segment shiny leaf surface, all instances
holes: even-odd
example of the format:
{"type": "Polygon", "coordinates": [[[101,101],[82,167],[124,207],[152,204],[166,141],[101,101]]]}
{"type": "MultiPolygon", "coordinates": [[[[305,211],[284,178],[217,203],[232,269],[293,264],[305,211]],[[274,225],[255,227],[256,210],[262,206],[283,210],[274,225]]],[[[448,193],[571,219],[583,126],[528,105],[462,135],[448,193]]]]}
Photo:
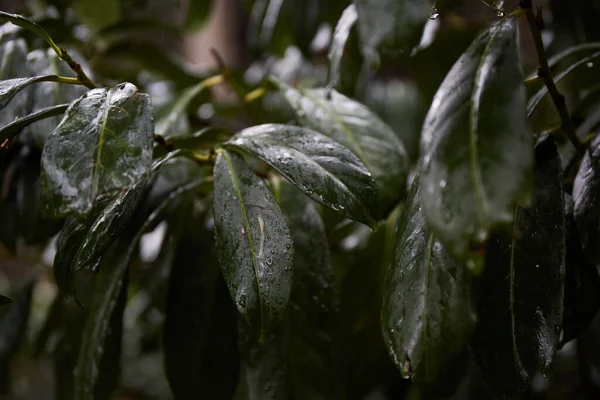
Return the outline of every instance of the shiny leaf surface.
{"type": "Polygon", "coordinates": [[[436,94],[423,126],[421,145],[420,185],[423,209],[430,227],[451,254],[469,259],[469,267],[479,269],[481,261],[471,254],[467,255],[468,250],[484,243],[491,229],[512,223],[514,207],[519,202],[526,203],[530,192],[531,169],[533,161],[532,138],[525,116],[525,96],[517,36],[516,21],[510,16],[493,25],[479,36],[453,66],[436,94]]]}
{"type": "Polygon", "coordinates": [[[0,128],[0,143],[12,138],[23,129],[36,122],[39,121],[61,115],[66,111],[69,105],[67,104],[62,104],[60,105],[52,106],[47,108],[41,109],[36,112],[15,120],[11,123],[0,128]]]}
{"type": "Polygon", "coordinates": [[[293,246],[285,219],[273,196],[263,181],[258,178],[239,155],[224,150],[218,155],[214,169],[214,205],[215,235],[219,261],[232,298],[236,306],[259,340],[263,341],[269,333],[275,329],[283,316],[287,307],[291,288],[293,256],[293,246]]]}
{"type": "Polygon", "coordinates": [[[376,203],[377,187],[369,172],[352,152],[328,137],[306,128],[276,124],[267,124],[244,129],[225,144],[229,148],[240,149],[257,157],[279,172],[307,195],[322,204],[351,218],[376,228],[376,223],[372,216],[377,213],[376,203]]]}
{"type": "Polygon", "coordinates": [[[330,44],[328,56],[329,60],[329,82],[332,87],[337,87],[342,75],[342,60],[344,52],[351,30],[356,23],[357,19],[356,7],[352,3],[343,12],[334,30],[333,37],[330,44]]]}
{"type": "Polygon", "coordinates": [[[88,92],[70,105],[62,121],[47,139],[42,156],[42,197],[46,206],[45,211],[52,216],[72,214],[83,216],[88,214],[99,195],[112,194],[137,182],[149,172],[151,166],[153,126],[151,108],[148,95],[138,93],[136,87],[126,82],[111,89],[95,89],[88,92]]]}
{"type": "Polygon", "coordinates": [[[441,244],[429,229],[420,202],[420,192],[416,178],[396,229],[396,250],[395,257],[387,273],[383,290],[382,321],[382,331],[388,350],[403,376],[409,377],[416,382],[436,382],[440,377],[442,370],[465,348],[475,324],[476,318],[471,302],[471,273],[460,264],[452,260],[441,244]]]}
{"type": "Polygon", "coordinates": [[[28,114],[31,107],[31,100],[29,91],[27,90],[13,99],[16,94],[32,82],[27,79],[29,72],[26,66],[27,48],[25,41],[22,39],[16,39],[0,44],[0,126],[6,125],[18,118],[28,114]]]}
{"type": "Polygon", "coordinates": [[[565,222],[563,198],[561,164],[556,145],[552,138],[545,136],[536,144],[533,200],[530,208],[517,207],[510,239],[499,235],[492,238],[486,251],[486,271],[482,278],[481,296],[479,300],[478,311],[479,319],[471,345],[475,353],[484,378],[494,391],[507,397],[514,396],[527,388],[537,370],[546,375],[551,368],[559,338],[563,316],[564,281],[565,275],[565,222]]]}
{"type": "Polygon", "coordinates": [[[371,173],[379,188],[379,201],[382,212],[387,214],[403,195],[408,167],[408,157],[404,147],[390,127],[365,106],[333,90],[328,98],[327,89],[298,89],[279,82],[280,90],[294,110],[301,124],[333,139],[354,152],[359,159],[371,173]]]}

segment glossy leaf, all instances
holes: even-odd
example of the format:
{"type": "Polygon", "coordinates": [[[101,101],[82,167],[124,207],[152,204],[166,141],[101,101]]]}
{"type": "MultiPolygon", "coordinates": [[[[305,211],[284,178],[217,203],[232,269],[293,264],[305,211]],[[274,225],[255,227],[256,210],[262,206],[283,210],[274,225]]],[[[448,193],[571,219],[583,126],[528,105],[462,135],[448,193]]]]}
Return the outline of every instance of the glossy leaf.
{"type": "Polygon", "coordinates": [[[0,128],[0,143],[10,139],[13,137],[23,129],[36,122],[39,121],[61,115],[66,111],[69,105],[67,104],[62,104],[41,109],[36,112],[15,120],[11,123],[0,128]]]}
{"type": "Polygon", "coordinates": [[[418,0],[353,0],[358,18],[358,27],[365,55],[371,59],[376,56],[377,52],[394,57],[401,55],[409,56],[413,50],[419,43],[423,33],[423,29],[430,15],[431,3],[426,1],[418,0]]]}
{"type": "Polygon", "coordinates": [[[530,191],[531,171],[533,161],[532,138],[524,113],[525,96],[515,20],[511,15],[493,25],[476,39],[450,70],[435,96],[423,127],[421,145],[420,185],[423,210],[431,229],[450,254],[467,258],[471,268],[480,269],[480,261],[472,254],[466,255],[470,248],[483,244],[492,229],[512,223],[514,206],[519,202],[527,203],[530,191]]]}
{"type": "Polygon", "coordinates": [[[19,26],[28,30],[32,32],[46,41],[57,54],[60,54],[61,52],[57,45],[53,41],[47,32],[43,29],[36,23],[20,15],[7,13],[0,10],[0,21],[7,21],[15,25],[19,26]]]}
{"type": "Polygon", "coordinates": [[[371,173],[379,188],[379,199],[380,207],[383,213],[388,213],[403,195],[408,167],[408,158],[404,146],[396,136],[390,127],[365,106],[337,92],[332,90],[329,98],[327,89],[298,89],[279,82],[280,90],[294,110],[302,125],[328,136],[354,152],[359,159],[371,173]]]}
{"type": "Polygon", "coordinates": [[[188,2],[187,17],[187,26],[189,30],[195,31],[201,29],[204,25],[208,18],[213,3],[212,1],[198,0],[193,0],[188,2]]]}
{"type": "Polygon", "coordinates": [[[376,229],[377,225],[372,216],[378,213],[376,205],[377,187],[369,172],[352,152],[328,137],[307,128],[276,124],[266,124],[243,129],[224,145],[230,148],[240,149],[257,157],[279,172],[307,195],[320,203],[340,212],[349,218],[362,222],[376,229]]]}
{"type": "Polygon", "coordinates": [[[600,205],[597,200],[600,198],[600,135],[597,135],[590,144],[582,160],[573,184],[574,217],[576,222],[584,252],[589,261],[594,264],[598,264],[599,256],[598,246],[600,242],[600,205]]]}
{"type": "Polygon", "coordinates": [[[335,88],[340,81],[342,74],[342,60],[347,42],[351,31],[357,20],[357,12],[354,4],[350,4],[343,12],[334,30],[333,37],[330,44],[328,56],[329,60],[329,76],[328,78],[331,86],[335,88]]]}
{"type": "Polygon", "coordinates": [[[563,319],[563,309],[565,266],[565,222],[563,198],[561,164],[555,141],[547,136],[539,140],[535,150],[535,174],[532,207],[524,208],[519,206],[515,211],[515,220],[510,239],[503,236],[496,236],[491,239],[486,252],[486,269],[483,279],[478,309],[479,320],[471,344],[486,382],[497,393],[509,397],[527,389],[536,371],[545,374],[549,372],[554,358],[563,319]]]}
{"type": "Polygon", "coordinates": [[[151,167],[153,126],[151,108],[148,95],[138,93],[136,87],[128,83],[122,83],[111,89],[95,89],[88,92],[70,105],[63,120],[46,141],[42,156],[42,193],[47,213],[54,216],[72,214],[83,216],[89,213],[98,196],[112,194],[135,183],[148,174],[151,167]]]}
{"type": "Polygon", "coordinates": [[[586,258],[581,244],[580,235],[573,214],[574,203],[570,196],[565,197],[566,231],[565,286],[564,307],[563,330],[560,343],[561,347],[570,341],[579,337],[586,331],[600,310],[600,275],[596,265],[586,258]]]}
{"type": "Polygon", "coordinates": [[[193,211],[192,202],[186,201],[178,211],[180,215],[174,223],[178,238],[170,278],[163,338],[165,357],[165,370],[174,396],[178,399],[197,399],[199,393],[208,398],[216,400],[230,400],[236,383],[239,370],[239,357],[237,347],[237,323],[238,315],[230,299],[227,287],[221,276],[214,248],[213,233],[205,229],[203,219],[190,217],[193,211]]]}
{"type": "Polygon", "coordinates": [[[28,114],[31,107],[31,101],[30,94],[27,90],[11,101],[14,95],[31,83],[27,78],[30,73],[26,67],[27,47],[24,39],[17,39],[0,44],[0,77],[0,126],[6,125],[18,118],[28,114]]]}
{"type": "Polygon", "coordinates": [[[384,282],[382,312],[382,331],[388,350],[403,376],[412,378],[415,382],[436,382],[440,377],[442,371],[466,346],[475,325],[476,318],[471,299],[471,273],[464,266],[450,258],[443,246],[429,229],[420,203],[420,192],[417,179],[415,179],[396,230],[396,248],[395,257],[387,273],[384,282]]]}
{"type": "Polygon", "coordinates": [[[264,182],[258,178],[239,155],[224,150],[218,155],[214,169],[214,205],[215,235],[219,261],[232,298],[236,306],[259,340],[264,341],[267,335],[274,330],[282,318],[287,308],[291,287],[293,256],[293,246],[284,216],[264,182]]]}

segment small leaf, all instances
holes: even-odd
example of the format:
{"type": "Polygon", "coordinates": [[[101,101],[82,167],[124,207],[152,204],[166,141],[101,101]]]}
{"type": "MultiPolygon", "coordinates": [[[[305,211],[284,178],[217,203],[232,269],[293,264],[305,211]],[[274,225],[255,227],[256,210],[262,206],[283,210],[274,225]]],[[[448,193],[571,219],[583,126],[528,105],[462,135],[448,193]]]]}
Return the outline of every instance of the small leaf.
{"type": "Polygon", "coordinates": [[[297,89],[281,82],[277,82],[281,91],[294,110],[301,124],[333,139],[354,152],[359,159],[371,173],[379,188],[379,198],[380,208],[384,214],[388,213],[401,198],[405,188],[405,184],[408,168],[408,157],[404,147],[390,127],[365,106],[333,90],[328,94],[327,89],[297,89]]]}
{"type": "Polygon", "coordinates": [[[0,63],[1,67],[0,72],[0,126],[6,125],[27,114],[31,107],[31,99],[29,91],[23,93],[15,99],[11,101],[15,94],[31,83],[28,79],[29,72],[26,67],[27,47],[24,39],[17,39],[0,44],[0,63]]]}
{"type": "Polygon", "coordinates": [[[285,312],[290,295],[292,274],[293,252],[292,242],[285,218],[264,182],[258,178],[239,155],[224,150],[218,155],[214,169],[214,205],[215,235],[220,264],[232,298],[236,306],[259,340],[264,341],[267,335],[275,329],[285,312]]]}
{"type": "Polygon", "coordinates": [[[332,41],[331,41],[328,55],[329,61],[329,82],[332,87],[336,87],[341,80],[342,72],[342,60],[346,44],[350,35],[351,30],[357,21],[357,15],[355,5],[351,4],[343,12],[334,30],[332,41]]]}
{"type": "Polygon", "coordinates": [[[539,140],[535,150],[535,174],[532,206],[528,208],[516,207],[511,240],[499,235],[492,238],[486,251],[486,269],[482,279],[481,295],[478,310],[479,319],[471,344],[486,382],[499,395],[512,398],[528,387],[535,373],[539,371],[543,374],[549,373],[554,358],[563,319],[563,309],[565,266],[565,222],[562,183],[561,161],[553,137],[545,136],[539,140]]]}
{"type": "Polygon", "coordinates": [[[70,105],[63,120],[46,141],[42,156],[42,197],[47,206],[45,210],[49,215],[56,216],[71,214],[83,216],[89,213],[98,196],[114,193],[137,182],[149,172],[151,167],[153,126],[149,95],[138,93],[136,87],[128,83],[122,83],[111,89],[95,89],[88,92],[70,105]]]}
{"type": "Polygon", "coordinates": [[[377,187],[369,172],[353,153],[335,141],[321,134],[306,128],[276,124],[266,124],[244,129],[225,144],[226,147],[243,150],[259,158],[279,172],[307,195],[322,204],[342,213],[347,217],[364,223],[376,229],[377,225],[372,216],[378,212],[376,205],[377,187]]]}
{"type": "Polygon", "coordinates": [[[0,296],[0,306],[1,306],[9,304],[15,300],[11,298],[1,295],[0,296]]]}
{"type": "Polygon", "coordinates": [[[423,29],[430,15],[431,3],[427,1],[417,0],[352,0],[355,5],[358,18],[358,26],[364,53],[369,60],[376,57],[378,52],[384,55],[395,57],[402,55],[409,56],[413,50],[419,43],[423,33],[423,29]]]}
{"type": "Polygon", "coordinates": [[[477,318],[471,303],[471,274],[463,266],[451,259],[441,244],[429,229],[421,208],[418,182],[415,178],[396,231],[396,250],[394,262],[390,265],[384,285],[382,311],[381,310],[383,336],[393,360],[405,377],[410,377],[416,382],[436,382],[439,378],[442,370],[466,347],[477,318]]]}
{"type": "Polygon", "coordinates": [[[467,255],[468,250],[484,243],[492,229],[512,223],[515,204],[519,202],[526,203],[529,198],[532,161],[532,137],[524,112],[525,96],[515,20],[510,16],[493,25],[476,39],[450,70],[435,96],[423,127],[421,145],[420,186],[422,190],[422,204],[429,226],[449,253],[459,257],[469,258],[469,267],[479,269],[481,261],[473,254],[467,255]]]}

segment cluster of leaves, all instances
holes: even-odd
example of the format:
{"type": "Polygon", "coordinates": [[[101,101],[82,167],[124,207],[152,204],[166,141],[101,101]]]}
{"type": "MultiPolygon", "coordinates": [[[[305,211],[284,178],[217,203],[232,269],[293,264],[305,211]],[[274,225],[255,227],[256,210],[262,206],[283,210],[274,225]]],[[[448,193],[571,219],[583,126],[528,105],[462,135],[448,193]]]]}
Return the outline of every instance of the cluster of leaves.
{"type": "MultiPolygon", "coordinates": [[[[433,89],[427,114],[421,113],[419,93],[403,85],[404,104],[398,111],[387,104],[391,88],[376,92],[375,69],[402,62],[415,70],[438,47],[423,33],[435,28],[437,10],[421,0],[292,1],[247,1],[250,12],[248,46],[257,53],[255,82],[223,67],[213,75],[199,78],[168,58],[158,66],[142,56],[129,71],[143,68],[152,78],[123,73],[134,80],[100,87],[94,82],[113,83],[115,71],[87,66],[77,52],[56,45],[41,23],[0,11],[0,94],[0,140],[2,147],[1,241],[14,253],[23,244],[43,244],[55,236],[54,277],[59,290],[36,337],[35,352],[52,349],[58,394],[69,399],[109,399],[119,384],[122,353],[135,351],[122,346],[129,324],[141,325],[142,335],[164,351],[165,372],[174,398],[249,399],[358,399],[406,389],[391,363],[411,382],[411,395],[425,398],[451,395],[466,376],[468,397],[480,390],[510,399],[529,389],[534,376],[551,372],[558,348],[581,336],[600,308],[599,243],[600,140],[593,133],[600,123],[597,90],[582,79],[578,106],[569,118],[585,149],[576,152],[561,134],[570,124],[551,127],[560,114],[543,112],[555,89],[523,74],[517,20],[530,12],[531,3],[505,16],[502,1],[485,1],[500,18],[482,29],[433,89]],[[315,45],[313,39],[324,22],[335,26],[328,48],[327,74],[303,60],[315,45]],[[144,262],[138,246],[145,234],[167,227],[156,259],[144,262]],[[237,95],[237,104],[227,106],[211,100],[211,87],[227,83],[237,95]],[[209,103],[219,118],[201,120],[190,111],[209,103]],[[174,95],[163,102],[156,87],[173,76],[174,95]],[[472,376],[481,377],[486,387],[473,389],[472,376]],[[306,76],[317,77],[318,85],[299,84],[306,76]],[[41,38],[50,48],[29,51],[41,38]]],[[[41,274],[37,269],[12,286],[12,298],[0,296],[0,379],[9,376],[8,363],[25,331],[34,286],[41,274]]],[[[110,11],[97,20],[93,1],[73,1],[73,10],[103,47],[99,54],[116,54],[123,49],[109,39],[116,31],[139,24],[120,20],[126,2],[111,1],[110,11]]],[[[570,77],[600,56],[598,42],[566,48],[548,61],[557,81],[570,77]]],[[[190,16],[206,15],[199,2],[191,2],[190,16]]],[[[189,26],[198,27],[198,19],[188,18],[189,26]]]]}

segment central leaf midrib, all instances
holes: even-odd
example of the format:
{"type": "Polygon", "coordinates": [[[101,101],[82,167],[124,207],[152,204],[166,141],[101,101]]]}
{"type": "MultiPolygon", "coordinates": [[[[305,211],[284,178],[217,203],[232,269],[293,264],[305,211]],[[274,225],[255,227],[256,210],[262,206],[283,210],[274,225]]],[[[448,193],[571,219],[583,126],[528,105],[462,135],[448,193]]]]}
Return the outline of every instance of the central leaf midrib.
{"type": "Polygon", "coordinates": [[[107,123],[110,104],[111,90],[108,90],[106,94],[101,127],[100,128],[96,156],[96,161],[93,167],[93,180],[91,196],[91,200],[94,201],[97,195],[98,191],[100,172],[101,159],[105,136],[106,127],[107,123]]]}
{"type": "Polygon", "coordinates": [[[254,250],[251,227],[248,218],[246,209],[239,184],[237,175],[230,157],[228,151],[222,151],[224,157],[230,171],[231,179],[235,189],[241,209],[248,240],[253,263],[253,267],[259,300],[261,319],[261,328],[260,337],[262,338],[264,331],[265,318],[264,313],[263,298],[259,278],[256,255],[254,250]]]}

